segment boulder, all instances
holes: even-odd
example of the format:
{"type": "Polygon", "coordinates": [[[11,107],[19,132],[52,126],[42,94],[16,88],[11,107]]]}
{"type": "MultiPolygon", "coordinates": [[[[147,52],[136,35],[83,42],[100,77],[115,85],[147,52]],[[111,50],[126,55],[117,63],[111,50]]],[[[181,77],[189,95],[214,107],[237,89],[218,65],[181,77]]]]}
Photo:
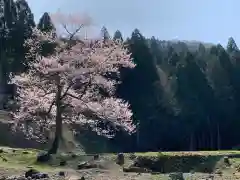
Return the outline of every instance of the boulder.
{"type": "Polygon", "coordinates": [[[123,165],[125,160],[124,155],[123,153],[118,153],[117,156],[116,160],[116,164],[123,166],[121,165],[123,165]]]}
{"type": "Polygon", "coordinates": [[[51,159],[51,155],[49,153],[45,152],[40,152],[37,156],[37,162],[41,162],[42,163],[47,162],[51,159]]]}
{"type": "Polygon", "coordinates": [[[65,172],[63,171],[61,171],[57,174],[60,176],[65,176],[65,172]]]}
{"type": "Polygon", "coordinates": [[[26,178],[31,177],[36,174],[41,173],[35,169],[29,169],[25,174],[25,176],[26,178]]]}
{"type": "Polygon", "coordinates": [[[181,172],[174,172],[176,173],[171,173],[169,176],[170,179],[173,180],[184,180],[183,173],[181,172]]]}
{"type": "Polygon", "coordinates": [[[37,174],[33,174],[31,178],[34,179],[44,179],[49,178],[48,174],[44,173],[35,173],[37,174]]]}

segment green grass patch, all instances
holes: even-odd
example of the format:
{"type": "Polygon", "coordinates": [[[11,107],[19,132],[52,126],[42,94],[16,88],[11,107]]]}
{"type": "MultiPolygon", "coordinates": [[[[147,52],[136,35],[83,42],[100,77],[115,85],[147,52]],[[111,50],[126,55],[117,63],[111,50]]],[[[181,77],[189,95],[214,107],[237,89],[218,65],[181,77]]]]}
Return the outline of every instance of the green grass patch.
{"type": "Polygon", "coordinates": [[[36,158],[39,151],[40,150],[32,149],[20,149],[16,148],[0,147],[0,168],[10,168],[23,169],[34,168],[40,170],[49,171],[47,170],[51,171],[55,168],[48,165],[49,164],[44,164],[36,163],[36,158]]]}
{"type": "MultiPolygon", "coordinates": [[[[130,153],[125,153],[125,167],[131,166],[135,166],[148,169],[154,172],[166,173],[177,172],[184,172],[188,173],[190,172],[211,173],[218,169],[227,169],[228,167],[224,164],[223,157],[228,156],[233,168],[237,166],[240,172],[240,151],[200,151],[198,152],[162,152],[130,153]]],[[[79,163],[89,161],[94,157],[91,155],[89,156],[85,154],[75,154],[75,156],[72,154],[60,154],[52,156],[52,159],[48,163],[44,164],[36,163],[36,157],[40,150],[32,149],[21,149],[4,147],[0,147],[0,168],[7,168],[26,169],[30,167],[34,168],[41,171],[48,171],[59,170],[67,168],[72,169],[76,169],[79,163]],[[60,166],[60,162],[64,161],[66,162],[66,166],[60,166]]],[[[103,154],[99,157],[106,160],[115,164],[116,154],[103,154]]]]}
{"type": "Polygon", "coordinates": [[[170,156],[197,156],[195,155],[204,156],[219,155],[223,156],[230,155],[240,155],[240,151],[229,151],[226,150],[222,151],[196,151],[180,152],[182,151],[176,152],[153,152],[135,153],[135,155],[140,156],[151,156],[153,157],[161,155],[170,156]]]}
{"type": "MultiPolygon", "coordinates": [[[[229,160],[233,166],[238,166],[240,162],[240,151],[199,151],[197,152],[154,152],[138,153],[134,153],[135,159],[130,166],[134,166],[148,169],[154,172],[166,173],[177,172],[182,172],[187,173],[191,172],[210,173],[214,172],[217,170],[221,169],[221,170],[229,168],[227,164],[223,160],[225,156],[229,157],[229,160]]],[[[131,154],[126,154],[126,157],[131,157],[131,154]]]]}

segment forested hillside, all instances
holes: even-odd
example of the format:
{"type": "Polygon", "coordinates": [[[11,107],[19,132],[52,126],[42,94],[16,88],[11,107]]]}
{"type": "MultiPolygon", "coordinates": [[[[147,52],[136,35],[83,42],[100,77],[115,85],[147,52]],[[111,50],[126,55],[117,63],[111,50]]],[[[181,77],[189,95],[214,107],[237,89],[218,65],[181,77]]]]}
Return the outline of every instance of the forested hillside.
{"type": "MultiPolygon", "coordinates": [[[[124,41],[136,65],[134,69],[121,68],[121,77],[122,83],[117,86],[117,95],[130,103],[134,116],[134,122],[137,126],[136,132],[131,136],[120,131],[116,135],[110,142],[119,147],[124,151],[143,151],[172,150],[176,151],[183,150],[199,150],[230,149],[240,144],[240,113],[240,52],[233,38],[229,38],[227,47],[206,43],[179,41],[166,41],[160,40],[155,37],[150,38],[144,37],[138,29],[133,30],[131,37],[123,40],[121,32],[121,27],[116,32],[112,38],[124,41]]],[[[10,74],[17,74],[21,72],[27,71],[29,62],[31,62],[31,58],[27,58],[28,47],[24,46],[24,41],[32,35],[31,29],[36,26],[33,15],[26,1],[22,0],[12,1],[14,0],[0,0],[0,42],[1,82],[6,84],[10,74]]],[[[47,31],[55,29],[48,13],[44,13],[37,26],[42,31],[47,31]]],[[[52,53],[52,45],[44,44],[42,55],[52,53]]],[[[102,31],[105,38],[111,38],[105,26],[102,31]]]]}

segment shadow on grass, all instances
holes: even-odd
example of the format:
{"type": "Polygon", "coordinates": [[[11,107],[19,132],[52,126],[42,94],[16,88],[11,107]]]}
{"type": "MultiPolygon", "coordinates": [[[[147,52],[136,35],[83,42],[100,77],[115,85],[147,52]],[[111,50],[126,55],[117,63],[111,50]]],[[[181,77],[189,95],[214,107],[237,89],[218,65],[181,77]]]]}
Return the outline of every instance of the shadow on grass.
{"type": "Polygon", "coordinates": [[[221,162],[224,156],[222,155],[214,155],[206,156],[198,155],[180,156],[176,156],[160,155],[155,157],[151,156],[138,156],[133,165],[134,166],[148,169],[154,172],[164,173],[179,172],[187,173],[192,172],[211,173],[215,170],[217,165],[221,162]]]}

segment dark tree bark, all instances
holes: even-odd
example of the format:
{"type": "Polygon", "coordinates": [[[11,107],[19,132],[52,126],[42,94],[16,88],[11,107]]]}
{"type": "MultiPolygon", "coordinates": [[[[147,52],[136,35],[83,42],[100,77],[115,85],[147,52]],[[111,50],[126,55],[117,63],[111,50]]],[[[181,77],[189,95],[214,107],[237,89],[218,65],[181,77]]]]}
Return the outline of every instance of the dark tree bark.
{"type": "Polygon", "coordinates": [[[58,85],[57,90],[58,88],[56,96],[56,124],[55,135],[54,140],[51,147],[48,152],[50,154],[56,154],[57,152],[61,141],[63,141],[62,132],[62,118],[61,97],[62,89],[61,85],[58,85]]]}

